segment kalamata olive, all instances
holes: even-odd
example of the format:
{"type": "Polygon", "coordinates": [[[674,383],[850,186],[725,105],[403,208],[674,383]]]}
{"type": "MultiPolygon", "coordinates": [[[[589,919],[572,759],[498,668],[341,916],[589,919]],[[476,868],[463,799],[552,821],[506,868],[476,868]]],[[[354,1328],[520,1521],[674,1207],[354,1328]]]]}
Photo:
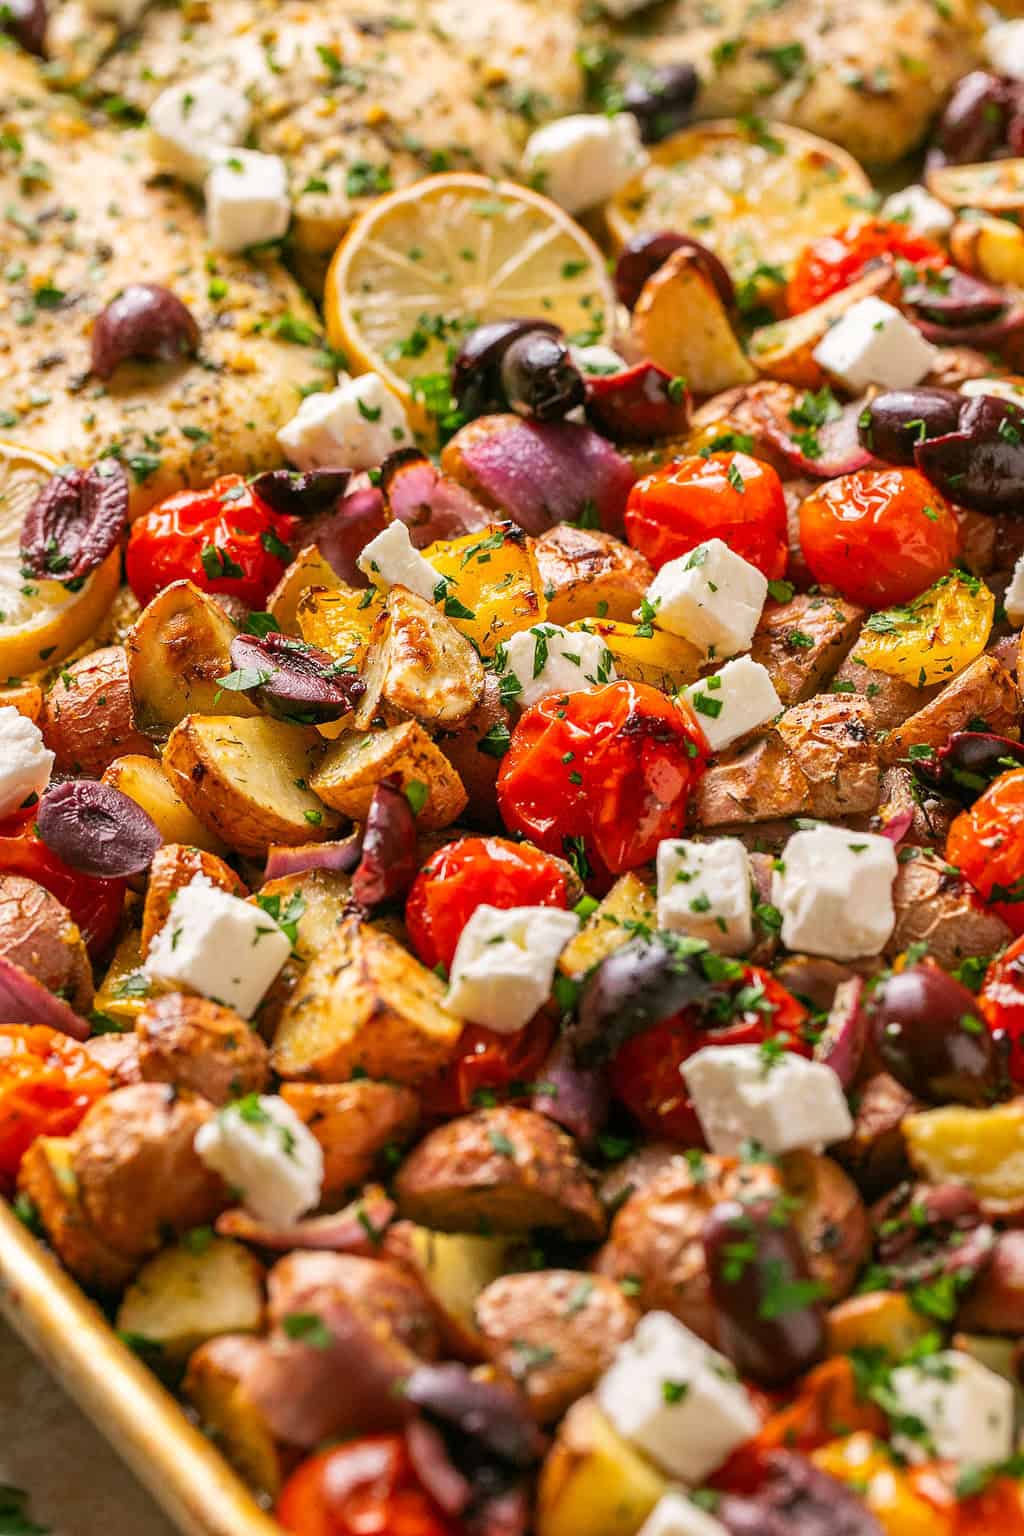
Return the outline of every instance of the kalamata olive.
{"type": "Polygon", "coordinates": [[[711,1293],[715,1306],[718,1347],[743,1375],[767,1387],[782,1385],[802,1374],[823,1355],[825,1343],[825,1317],[821,1286],[812,1279],[798,1234],[779,1205],[770,1199],[744,1204],[731,1200],[714,1204],[704,1224],[702,1237],[711,1293]]]}
{"type": "Polygon", "coordinates": [[[577,1062],[586,1067],[610,1060],[626,1040],[710,995],[711,987],[700,964],[700,953],[688,954],[684,945],[672,942],[669,935],[636,936],[599,963],[587,976],[578,1002],[576,1019],[565,1030],[577,1062]]]}
{"type": "Polygon", "coordinates": [[[732,280],[725,266],[713,252],[692,237],[668,231],[635,235],[624,248],[617,261],[614,276],[617,297],[630,311],[634,308],[648,279],[653,276],[675,251],[683,249],[692,252],[708,280],[712,282],[724,305],[732,307],[735,296],[732,280]]]}
{"type": "Polygon", "coordinates": [[[954,732],[933,758],[918,760],[914,765],[917,774],[937,786],[945,793],[969,805],[997,778],[1009,770],[1024,766],[1024,744],[987,732],[954,732]]]}
{"type": "Polygon", "coordinates": [[[684,127],[690,120],[700,84],[696,69],[690,62],[684,62],[652,70],[625,85],[622,97],[622,107],[637,118],[644,144],[657,143],[684,127]]]}
{"type": "Polygon", "coordinates": [[[524,1398],[508,1387],[477,1379],[461,1363],[419,1366],[406,1381],[404,1398],[440,1428],[456,1430],[460,1436],[480,1442],[494,1455],[513,1466],[525,1468],[535,1464],[543,1450],[544,1440],[531,1417],[524,1398]]]}
{"type": "Polygon", "coordinates": [[[858,422],[860,442],[879,459],[892,464],[913,465],[915,447],[923,440],[956,431],[965,398],[955,391],[937,388],[918,388],[882,392],[867,404],[861,412],[858,422]]]}
{"type": "Polygon", "coordinates": [[[1024,411],[1010,402],[993,396],[979,396],[971,399],[962,407],[957,430],[920,442],[915,449],[915,464],[952,501],[980,512],[1024,518],[1024,411]]]}
{"type": "Polygon", "coordinates": [[[891,975],[879,986],[872,1001],[871,1024],[873,1045],[886,1071],[916,1096],[935,1102],[953,1101],[978,1106],[988,1105],[998,1096],[1000,1085],[999,1063],[989,1031],[979,1014],[972,993],[928,958],[891,975]]]}
{"type": "Polygon", "coordinates": [[[48,18],[46,0],[4,0],[0,5],[0,32],[11,37],[25,50],[40,57],[45,57],[45,38],[48,18]]]}
{"type": "Polygon", "coordinates": [[[278,513],[303,518],[319,516],[334,509],[345,493],[352,476],[351,470],[344,468],[330,469],[324,468],[303,472],[281,469],[263,472],[252,483],[252,489],[259,498],[278,513]]]}
{"type": "Polygon", "coordinates": [[[572,358],[569,349],[561,339],[546,332],[534,330],[523,334],[512,341],[505,351],[501,362],[500,375],[503,391],[509,407],[518,414],[543,422],[559,420],[585,401],[586,389],[581,372],[572,358]]]}
{"type": "Polygon", "coordinates": [[[648,360],[617,374],[593,377],[587,381],[587,414],[593,425],[614,441],[639,442],[682,435],[689,425],[690,399],[683,380],[674,380],[667,370],[648,360]]]}
{"type": "Polygon", "coordinates": [[[954,268],[948,268],[940,273],[926,273],[920,280],[903,287],[902,300],[922,318],[947,327],[961,327],[982,324],[994,320],[1008,308],[1010,298],[994,285],[954,268]]]}
{"type": "Polygon", "coordinates": [[[200,338],[199,326],[188,308],[176,294],[160,284],[142,283],[128,285],[99,314],[94,324],[91,341],[91,371],[101,379],[109,379],[120,364],[129,359],[169,361],[196,354],[200,338]]]}
{"type": "Polygon", "coordinates": [[[117,459],[105,458],[85,472],[72,468],[62,468],[43,486],[26,513],[20,537],[20,550],[23,566],[34,575],[69,582],[81,580],[104,561],[117,544],[127,523],[129,492],[126,474],[117,459]]]}
{"type": "Polygon", "coordinates": [[[561,1037],[556,1042],[539,1074],[538,1085],[531,1100],[531,1107],[567,1130],[585,1151],[592,1149],[607,1121],[609,1108],[609,1085],[603,1067],[582,1067],[575,1060],[567,1041],[561,1037]]]}
{"type": "Polygon", "coordinates": [[[147,870],[163,841],[160,831],[143,808],[116,788],[94,780],[65,781],[47,790],[37,808],[36,823],[40,839],[69,866],[86,874],[106,878],[126,877],[147,870]]]}
{"type": "Polygon", "coordinates": [[[456,354],[452,369],[452,392],[460,411],[470,418],[506,409],[506,400],[501,381],[501,363],[507,349],[515,339],[529,332],[541,331],[553,336],[561,336],[561,328],[548,321],[524,318],[495,321],[477,327],[466,336],[456,354]]]}
{"type": "Polygon", "coordinates": [[[976,163],[989,160],[1004,143],[1010,114],[1014,109],[1014,95],[1011,82],[1004,77],[978,69],[962,77],[956,86],[938,122],[928,158],[929,165],[976,163]]]}
{"type": "Polygon", "coordinates": [[[754,1495],[725,1494],[715,1505],[715,1518],[731,1536],[883,1536],[882,1526],[858,1494],[837,1479],[817,1468],[804,1455],[781,1449],[772,1453],[765,1459],[764,1472],[754,1495]]]}
{"type": "Polygon", "coordinates": [[[353,875],[352,892],[354,899],[365,907],[371,907],[402,894],[411,884],[418,870],[416,821],[413,811],[397,775],[383,780],[376,785],[367,814],[360,862],[353,875]]]}
{"type": "Polygon", "coordinates": [[[264,636],[236,635],[231,644],[230,655],[235,672],[220,680],[220,686],[249,693],[270,713],[280,718],[305,723],[322,723],[340,718],[351,710],[365,691],[365,683],[353,672],[343,671],[336,660],[326,653],[284,634],[273,632],[264,636]]]}

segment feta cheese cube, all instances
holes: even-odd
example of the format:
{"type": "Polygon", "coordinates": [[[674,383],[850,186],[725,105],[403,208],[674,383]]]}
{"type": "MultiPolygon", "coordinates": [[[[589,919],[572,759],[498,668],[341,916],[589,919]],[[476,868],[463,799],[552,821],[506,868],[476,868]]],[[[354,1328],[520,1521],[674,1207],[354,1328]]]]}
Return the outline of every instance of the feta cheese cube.
{"type": "Polygon", "coordinates": [[[279,156],[242,149],[215,152],[213,168],[205,181],[207,231],[211,244],[220,251],[231,254],[282,237],[287,231],[291,215],[285,163],[279,156]]]}
{"type": "Polygon", "coordinates": [[[45,747],[43,736],[37,725],[10,705],[0,708],[0,820],[10,815],[35,797],[41,796],[49,782],[56,755],[45,747]]]}
{"type": "Polygon", "coordinates": [[[342,382],[333,391],[311,393],[302,402],[295,416],[279,430],[276,437],[287,458],[301,470],[346,467],[359,472],[375,468],[392,452],[413,442],[404,407],[377,374],[372,372],[342,382]]]}
{"type": "Polygon", "coordinates": [[[799,1149],[819,1150],[852,1134],[853,1120],[837,1074],[829,1066],[786,1052],[768,1054],[758,1045],[706,1046],[689,1057],[680,1067],[710,1149],[718,1155],[736,1155],[745,1142],[755,1142],[773,1155],[799,1149]]]}
{"type": "Polygon", "coordinates": [[[427,601],[432,601],[439,582],[438,572],[412,545],[406,524],[395,520],[365,545],[356,562],[358,567],[375,585],[385,588],[401,584],[427,601]]]}
{"type": "Polygon", "coordinates": [[[1018,379],[982,378],[965,380],[960,387],[960,393],[967,398],[975,398],[979,396],[990,396],[1006,400],[1024,410],[1024,384],[1018,379]]]}
{"type": "Polygon", "coordinates": [[[893,194],[885,200],[880,211],[882,219],[907,225],[911,232],[922,237],[941,240],[952,228],[954,221],[953,213],[947,206],[934,197],[921,184],[913,184],[893,194]]]}
{"type": "Polygon", "coordinates": [[[1024,18],[997,22],[986,30],[983,40],[983,48],[994,70],[1013,79],[1024,80],[1024,18]]]}
{"type": "Polygon", "coordinates": [[[759,1420],[748,1394],[728,1360],[666,1312],[651,1311],[642,1318],[631,1338],[619,1347],[615,1359],[595,1389],[601,1409],[623,1437],[657,1463],[669,1475],[697,1485],[722,1464],[732,1451],[757,1431],[759,1420]]]}
{"type": "Polygon", "coordinates": [[[194,1139],[195,1151],[207,1167],[219,1174],[232,1189],[237,1190],[246,1209],[257,1219],[273,1225],[289,1225],[320,1204],[325,1162],[321,1146],[294,1109],[278,1095],[252,1095],[224,1106],[198,1130],[194,1139]]]}
{"type": "Polygon", "coordinates": [[[291,943],[279,927],[260,907],[215,887],[207,877],[198,874],[189,884],[176,892],[166,924],[155,935],[142,970],[158,980],[181,986],[231,1008],[246,1019],[250,1018],[291,953],[291,943]]]}
{"type": "Polygon", "coordinates": [[[572,215],[606,201],[647,164],[649,158],[643,146],[637,119],[627,112],[614,115],[582,114],[567,116],[545,124],[532,134],[526,144],[523,160],[523,179],[540,190],[572,215]]]}
{"type": "Polygon", "coordinates": [[[627,370],[630,366],[625,359],[612,348],[604,344],[595,344],[587,346],[569,346],[570,357],[584,375],[593,377],[612,376],[627,370]]]}
{"type": "Polygon", "coordinates": [[[686,688],[682,694],[697,714],[699,723],[713,753],[719,752],[744,735],[771,720],[782,711],[783,706],[767,669],[746,655],[729,662],[716,673],[686,688]]]}
{"type": "Polygon", "coordinates": [[[653,621],[657,627],[691,641],[708,655],[724,658],[749,649],[768,593],[768,580],[757,568],[732,552],[721,538],[712,538],[661,567],[647,593],[647,604],[654,610],[653,621]]]}
{"type": "Polygon", "coordinates": [[[672,1491],[662,1496],[637,1536],[729,1536],[726,1527],[712,1515],[695,1504],[685,1493],[672,1491]]]}
{"type": "Polygon", "coordinates": [[[1014,1390],[1010,1382],[962,1351],[947,1349],[914,1364],[902,1366],[891,1373],[890,1385],[903,1413],[921,1423],[921,1433],[898,1433],[893,1436],[893,1448],[912,1461],[949,1460],[962,1464],[983,1465],[1004,1461],[1012,1453],[1014,1442],[1014,1390]]]}
{"type": "Polygon", "coordinates": [[[551,994],[556,963],[563,948],[578,932],[579,920],[574,913],[550,907],[523,907],[503,909],[484,904],[477,908],[461,933],[453,960],[445,1005],[455,1016],[501,1033],[513,1033],[525,1026],[551,994]]]}
{"type": "Polygon", "coordinates": [[[851,832],[839,827],[822,825],[795,833],[786,844],[780,866],[773,875],[772,900],[783,916],[781,938],[787,948],[842,961],[877,955],[890,937],[896,922],[891,889],[898,870],[893,842],[879,835],[851,832]]]}
{"type": "Polygon", "coordinates": [[[826,373],[856,395],[874,383],[886,389],[905,389],[918,384],[933,367],[938,352],[896,307],[874,296],[862,299],[843,314],[826,333],[813,352],[814,359],[826,373]]]}
{"type": "Polygon", "coordinates": [[[741,954],[753,944],[751,873],[748,852],[738,839],[724,837],[708,843],[666,839],[660,842],[657,851],[657,927],[707,941],[714,949],[727,954],[741,954]]]}
{"type": "Polygon", "coordinates": [[[502,695],[525,709],[550,694],[592,690],[615,680],[617,676],[610,651],[599,636],[581,632],[571,632],[558,625],[540,624],[516,633],[505,645],[502,684],[502,695]]]}
{"type": "Polygon", "coordinates": [[[1024,553],[1017,559],[1011,579],[1004,596],[1004,605],[1006,614],[1011,624],[1017,627],[1024,625],[1024,553]]]}
{"type": "Polygon", "coordinates": [[[252,114],[249,102],[240,91],[210,75],[200,75],[170,86],[160,93],[148,110],[150,151],[159,165],[189,183],[200,186],[211,169],[211,148],[237,146],[243,141],[250,125],[252,114]]]}

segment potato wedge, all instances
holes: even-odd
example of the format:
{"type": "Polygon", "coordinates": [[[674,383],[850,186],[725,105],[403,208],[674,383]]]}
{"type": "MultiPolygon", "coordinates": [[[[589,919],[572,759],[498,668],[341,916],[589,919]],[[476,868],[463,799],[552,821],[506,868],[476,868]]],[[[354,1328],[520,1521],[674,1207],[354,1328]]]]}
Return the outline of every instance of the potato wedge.
{"type": "Polygon", "coordinates": [[[143,1081],[169,1083],[178,1091],[197,1094],[216,1106],[267,1089],[269,1078],[269,1060],[266,1045],[250,1026],[230,1009],[205,998],[172,992],[150,1001],[138,1016],[136,1031],[139,1075],[143,1081]]]}
{"type": "Polygon", "coordinates": [[[539,1536],[635,1536],[668,1488],[667,1482],[648,1459],[636,1452],[617,1432],[601,1412],[593,1398],[585,1397],[576,1402],[565,1417],[542,1467],[538,1489],[537,1532],[539,1536]]]}
{"type": "MultiPolygon", "coordinates": [[[[492,656],[498,644],[514,633],[547,618],[542,579],[532,541],[516,524],[497,522],[485,530],[429,545],[422,553],[447,583],[447,597],[442,606],[461,632],[477,646],[482,657],[492,656]]],[[[458,433],[442,453],[442,469],[459,477],[448,462],[458,458],[458,433]]],[[[477,424],[472,422],[464,431],[472,431],[477,424]]]]}
{"type": "Polygon", "coordinates": [[[119,790],[143,808],[156,824],[166,843],[185,844],[219,855],[227,851],[222,840],[194,815],[172,786],[159,761],[152,757],[130,754],[115,759],[103,772],[102,781],[119,790]]]}
{"type": "Polygon", "coordinates": [[[487,1359],[487,1349],[476,1319],[475,1306],[480,1293],[508,1269],[510,1260],[521,1240],[517,1237],[438,1232],[405,1220],[392,1223],[384,1237],[383,1255],[415,1275],[436,1312],[444,1344],[457,1358],[478,1361],[487,1359]]]}
{"type": "Polygon", "coordinates": [[[811,793],[809,782],[792,753],[787,750],[777,732],[773,731],[744,748],[737,754],[712,765],[701,779],[696,796],[697,822],[702,829],[744,825],[809,813],[811,793]]]}
{"type": "Polygon", "coordinates": [[[344,923],[307,971],[283,1013],[273,1044],[272,1063],[281,1078],[318,1082],[342,1082],[358,1069],[372,1078],[386,1078],[412,1085],[437,1071],[450,1059],[462,1028],[461,1022],[443,1009],[444,985],[393,937],[352,918],[344,923]]]}
{"type": "Polygon", "coordinates": [[[802,702],[823,689],[845,660],[856,640],[864,617],[864,610],[840,598],[811,594],[798,594],[784,602],[768,601],[754,636],[750,654],[753,660],[766,667],[784,706],[802,702]]]}
{"type": "Polygon", "coordinates": [[[267,599],[267,610],[272,614],[281,630],[286,634],[297,635],[301,633],[297,615],[298,604],[310,589],[333,590],[342,586],[341,581],[316,545],[309,545],[300,550],[267,599]]]}
{"type": "Polygon", "coordinates": [[[884,951],[887,958],[894,959],[911,944],[924,944],[932,958],[946,969],[954,969],[968,956],[992,956],[1012,940],[1010,930],[999,915],[980,900],[968,882],[953,875],[944,858],[923,847],[911,858],[908,854],[900,864],[893,891],[896,920],[892,935],[884,951]]]}
{"type": "Polygon", "coordinates": [[[752,334],[749,344],[749,354],[761,375],[806,389],[819,389],[826,381],[825,374],[813,356],[813,352],[828,330],[846,311],[865,297],[874,296],[889,299],[898,293],[898,282],[891,264],[881,263],[858,280],[820,304],[788,319],[761,327],[752,334]]]}
{"type": "Polygon", "coordinates": [[[278,1493],[295,1457],[277,1443],[264,1416],[245,1391],[246,1374],[263,1358],[269,1346],[267,1341],[244,1334],[219,1336],[206,1342],[191,1356],[183,1384],[183,1394],[194,1408],[203,1428],[255,1491],[273,1500],[278,1493]]]}
{"type": "Polygon", "coordinates": [[[469,717],[455,731],[439,731],[436,744],[460,780],[467,796],[467,804],[460,816],[460,820],[473,827],[492,831],[500,826],[496,786],[501,759],[508,747],[511,727],[510,710],[502,703],[498,678],[494,672],[486,672],[481,702],[469,717]]]}
{"type": "Polygon", "coordinates": [[[417,722],[409,721],[369,733],[347,731],[332,745],[309,778],[310,785],[327,805],[355,820],[365,820],[376,784],[389,774],[398,773],[404,790],[417,782],[427,793],[417,813],[419,827],[428,831],[452,824],[468,802],[466,791],[449,761],[417,722]]]}
{"type": "Polygon", "coordinates": [[[646,558],[611,535],[595,529],[585,529],[558,523],[535,541],[534,548],[548,609],[547,618],[552,623],[567,625],[576,620],[594,617],[630,622],[654,577],[654,572],[646,558]]]}
{"type": "Polygon", "coordinates": [[[254,858],[264,858],[271,843],[295,845],[328,837],[337,825],[337,816],[307,787],[315,778],[322,742],[316,731],[263,717],[248,719],[217,715],[188,715],[172,732],[165,749],[163,764],[173,786],[197,816],[211,826],[231,849],[254,858]]]}
{"type": "Polygon", "coordinates": [[[880,1071],[866,1079],[861,1086],[856,1100],[853,1136],[833,1151],[867,1196],[873,1196],[889,1189],[910,1172],[903,1132],[904,1120],[923,1106],[889,1074],[880,1071]]]}
{"type": "Polygon", "coordinates": [[[917,1172],[931,1183],[953,1182],[967,1185],[994,1217],[1018,1211],[1024,1203],[1024,1101],[1019,1099],[984,1110],[954,1104],[907,1116],[902,1126],[910,1159],[917,1172]]]}
{"type": "Polygon", "coordinates": [[[873,712],[875,729],[879,732],[890,732],[937,696],[940,687],[920,688],[905,680],[869,667],[857,658],[855,651],[845,659],[832,682],[830,691],[838,694],[861,697],[869,703],[873,712]]]}
{"type": "Polygon", "coordinates": [[[266,882],[260,889],[259,895],[264,898],[280,897],[281,911],[289,910],[289,917],[296,922],[296,937],[293,948],[300,960],[307,964],[320,953],[350,912],[350,895],[351,881],[348,875],[327,870],[311,869],[300,874],[292,875],[266,882]],[[301,900],[292,901],[296,894],[301,900]]]}
{"type": "Polygon", "coordinates": [[[580,978],[601,960],[627,942],[640,929],[657,927],[655,892],[651,883],[635,872],[628,872],[617,880],[612,888],[586,920],[580,931],[562,951],[558,964],[559,970],[569,977],[580,978]]]}
{"type": "Polygon", "coordinates": [[[79,1186],[73,1167],[74,1145],[72,1138],[38,1137],[29,1147],[22,1160],[18,1175],[18,1191],[32,1202],[49,1241],[61,1260],[83,1285],[101,1291],[119,1290],[130,1278],[136,1267],[135,1262],[110,1248],[94,1229],[82,1205],[79,1186]]]}
{"type": "Polygon", "coordinates": [[[931,194],[954,210],[968,208],[999,216],[1015,216],[1024,210],[1024,159],[1018,158],[979,163],[935,166],[927,172],[926,185],[931,194]]]}
{"type": "Polygon", "coordinates": [[[786,1155],[779,1161],[786,1193],[792,1201],[792,1220],[814,1277],[822,1286],[826,1301],[836,1301],[847,1295],[871,1253],[872,1233],[870,1218],[862,1198],[849,1177],[833,1159],[801,1149],[786,1155]]]}
{"type": "Polygon", "coordinates": [[[220,689],[218,679],[231,672],[230,644],[238,630],[215,599],[185,580],[172,583],[149,603],[133,626],[127,642],[128,672],[135,725],[144,735],[161,742],[188,713],[218,713],[248,717],[259,712],[243,691],[220,689]]]}
{"type": "Polygon", "coordinates": [[[55,767],[64,774],[98,778],[112,761],[126,753],[153,755],[152,744],[134,728],[127,659],[123,646],[109,646],[67,663],[45,695],[39,721],[46,745],[57,754],[55,767]]]}
{"type": "Polygon", "coordinates": [[[954,678],[931,700],[892,731],[882,745],[883,762],[893,763],[907,756],[911,747],[938,750],[953,732],[977,729],[1016,739],[1020,738],[1021,715],[1021,697],[1013,677],[994,656],[984,653],[954,678]]]}
{"type": "Polygon", "coordinates": [[[219,1335],[257,1332],[262,1325],[264,1306],[263,1267],[245,1246],[200,1228],[177,1245],[162,1251],[142,1267],[123,1297],[116,1318],[116,1328],[158,1346],[164,1358],[174,1361],[183,1360],[204,1342],[219,1335]]]}
{"type": "Polygon", "coordinates": [[[995,284],[1024,287],[1024,233],[1019,224],[1008,219],[980,216],[958,220],[950,233],[950,250],[956,265],[995,284]]]}
{"type": "Polygon", "coordinates": [[[715,287],[689,249],[679,249],[646,281],[632,316],[630,339],[637,355],[650,359],[674,376],[684,378],[691,393],[706,397],[733,387],[754,382],[758,374],[742,348],[715,287]]]}
{"type": "Polygon", "coordinates": [[[836,695],[821,695],[788,708],[776,723],[775,730],[804,775],[809,787],[807,814],[828,819],[871,811],[878,805],[881,774],[878,750],[873,739],[874,718],[870,704],[836,695]]]}
{"type": "Polygon", "coordinates": [[[569,628],[600,635],[611,654],[619,678],[645,683],[667,693],[674,693],[698,679],[706,660],[704,653],[685,639],[662,630],[625,621],[600,618],[586,618],[572,622],[569,628]]]}
{"type": "Polygon", "coordinates": [[[155,936],[167,922],[173,897],[178,890],[187,885],[198,875],[202,875],[220,889],[243,898],[249,894],[246,886],[229,866],[216,855],[194,847],[178,844],[169,844],[158,850],[152,861],[143,909],[139,955],[145,960],[155,936]]]}
{"type": "Polygon", "coordinates": [[[395,1083],[361,1079],[346,1083],[283,1083],[280,1096],[293,1108],[320,1143],[324,1156],[323,1199],[334,1199],[369,1178],[379,1157],[387,1151],[397,1157],[398,1149],[411,1137],[419,1118],[419,1102],[413,1090],[395,1083]]]}
{"type": "Polygon", "coordinates": [[[366,730],[382,706],[403,716],[411,716],[432,727],[455,727],[469,716],[482,699],[485,670],[473,645],[434,604],[398,585],[389,591],[384,613],[376,620],[362,670],[367,690],[355,714],[355,726],[366,730]]]}

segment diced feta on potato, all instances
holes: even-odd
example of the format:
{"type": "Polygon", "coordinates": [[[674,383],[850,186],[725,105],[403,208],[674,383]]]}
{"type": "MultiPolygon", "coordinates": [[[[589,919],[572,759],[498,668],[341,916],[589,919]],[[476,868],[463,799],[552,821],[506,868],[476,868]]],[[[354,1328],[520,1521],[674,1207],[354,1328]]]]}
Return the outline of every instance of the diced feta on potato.
{"type": "Polygon", "coordinates": [[[813,352],[814,359],[824,371],[854,394],[859,394],[872,384],[886,389],[906,389],[916,385],[932,370],[938,352],[895,306],[874,296],[865,298],[846,311],[826,333],[813,352]]]}
{"type": "Polygon", "coordinates": [[[40,797],[48,785],[55,760],[55,754],[45,747],[43,736],[37,725],[11,706],[2,706],[0,710],[0,819],[10,815],[35,797],[40,797]]]}
{"type": "Polygon", "coordinates": [[[277,432],[277,440],[289,460],[303,472],[318,468],[349,468],[358,472],[375,468],[392,452],[413,442],[405,410],[377,373],[370,373],[342,381],[334,390],[309,394],[301,403],[296,415],[277,432]]]}
{"type": "Polygon", "coordinates": [[[617,679],[611,653],[600,636],[579,631],[570,631],[559,625],[540,624],[514,634],[505,645],[505,664],[503,668],[502,695],[525,709],[550,694],[593,690],[617,679]]]}
{"type": "Polygon", "coordinates": [[[320,1204],[324,1164],[322,1147],[294,1109],[279,1095],[253,1095],[226,1105],[196,1132],[194,1147],[201,1160],[237,1192],[247,1210],[258,1220],[275,1225],[288,1225],[320,1204]]]}
{"type": "Polygon", "coordinates": [[[215,153],[213,167],[205,182],[207,229],[211,244],[215,249],[231,254],[280,238],[287,232],[291,214],[285,162],[277,155],[237,148],[215,153]]]}
{"type": "Polygon", "coordinates": [[[706,1046],[685,1060],[681,1070],[710,1149],[718,1155],[736,1155],[745,1143],[756,1143],[773,1155],[800,1149],[819,1151],[826,1146],[845,1139],[853,1133],[853,1120],[838,1077],[831,1067],[788,1052],[764,1052],[759,1045],[706,1046]]]}
{"type": "Polygon", "coordinates": [[[853,832],[832,825],[821,825],[795,834],[788,841],[773,876],[772,900],[782,914],[782,942],[790,949],[844,961],[878,954],[891,936],[895,923],[892,889],[898,868],[892,841],[879,835],[853,832]]]}
{"type": "Polygon", "coordinates": [[[749,649],[768,593],[768,581],[760,570],[731,551],[722,539],[714,537],[661,567],[647,593],[648,608],[637,613],[639,619],[653,610],[653,622],[658,628],[687,639],[711,657],[726,658],[749,649]]]}
{"type": "Polygon", "coordinates": [[[888,197],[883,204],[880,213],[883,219],[904,224],[915,234],[927,238],[940,240],[949,234],[954,222],[953,212],[919,184],[912,184],[888,197]]]}
{"type": "Polygon", "coordinates": [[[915,1363],[900,1367],[891,1374],[890,1387],[904,1415],[922,1425],[920,1433],[897,1432],[893,1437],[893,1448],[916,1463],[937,1459],[953,1461],[961,1465],[984,1466],[1004,1461],[1012,1453],[1014,1442],[1014,1389],[1010,1382],[962,1351],[948,1349],[915,1363]]]}
{"type": "Polygon", "coordinates": [[[374,585],[385,589],[397,585],[404,586],[427,601],[432,601],[440,579],[437,571],[412,545],[408,530],[404,523],[395,520],[365,545],[356,562],[358,567],[374,585]]]}
{"type": "Polygon", "coordinates": [[[742,954],[753,942],[751,874],[748,852],[737,838],[720,838],[708,843],[666,839],[659,844],[657,854],[657,918],[659,928],[706,940],[713,948],[727,954],[742,954]]]}
{"type": "Polygon", "coordinates": [[[764,666],[746,655],[729,662],[716,673],[703,679],[684,690],[683,696],[693,708],[712,752],[717,753],[751,731],[773,719],[783,708],[770,674],[764,666]]]}
{"type": "Polygon", "coordinates": [[[627,112],[610,116],[603,114],[576,114],[557,119],[538,128],[528,139],[523,156],[523,179],[540,190],[572,215],[606,201],[649,162],[636,118],[627,112]]]}
{"type": "Polygon", "coordinates": [[[199,875],[177,891],[166,923],[153,938],[143,969],[148,976],[185,988],[234,1009],[242,1018],[250,1018],[291,953],[291,944],[280,928],[260,907],[216,887],[205,876],[199,875]]]}
{"type": "Polygon", "coordinates": [[[241,145],[248,131],[252,117],[251,105],[242,92],[210,75],[199,75],[169,86],[157,96],[148,111],[150,151],[158,164],[190,184],[200,186],[211,170],[211,150],[241,145]]]}
{"type": "Polygon", "coordinates": [[[579,920],[574,913],[547,907],[498,908],[485,904],[478,906],[461,933],[451,967],[450,983],[445,1005],[451,1014],[502,1033],[513,1033],[525,1026],[550,995],[558,956],[578,932],[579,920]]]}

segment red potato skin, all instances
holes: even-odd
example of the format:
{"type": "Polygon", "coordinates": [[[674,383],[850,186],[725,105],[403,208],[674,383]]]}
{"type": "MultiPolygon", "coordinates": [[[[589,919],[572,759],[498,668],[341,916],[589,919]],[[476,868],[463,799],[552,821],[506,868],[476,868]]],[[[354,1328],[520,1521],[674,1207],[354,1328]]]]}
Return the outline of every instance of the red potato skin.
{"type": "Polygon", "coordinates": [[[173,993],[148,1003],[137,1020],[139,1070],[142,1080],[172,1084],[176,1089],[200,1095],[215,1106],[252,1093],[260,1093],[270,1081],[269,1052],[261,1038],[232,1010],[203,998],[173,993]]]}
{"type": "Polygon", "coordinates": [[[94,990],[91,964],[79,930],[65,907],[45,888],[20,874],[0,874],[0,953],[53,992],[64,998],[75,1012],[86,1016],[92,1006],[94,990]]]}
{"type": "Polygon", "coordinates": [[[56,753],[56,769],[64,774],[98,779],[116,758],[129,754],[155,756],[154,744],[134,729],[126,654],[123,646],[108,646],[66,666],[45,696],[39,723],[47,746],[56,753]]]}

